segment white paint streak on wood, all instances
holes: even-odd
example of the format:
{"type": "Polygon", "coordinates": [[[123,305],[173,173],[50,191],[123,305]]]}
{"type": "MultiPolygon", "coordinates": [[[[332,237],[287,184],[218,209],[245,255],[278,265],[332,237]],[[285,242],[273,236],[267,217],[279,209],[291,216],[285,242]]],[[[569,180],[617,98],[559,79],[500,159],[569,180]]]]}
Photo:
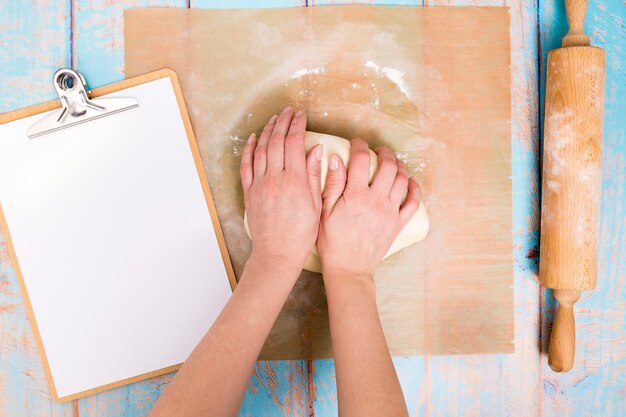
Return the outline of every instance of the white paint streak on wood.
{"type": "MultiPolygon", "coordinates": [[[[54,98],[55,93],[50,82],[54,71],[60,67],[69,65],[69,2],[62,0],[38,2],[35,8],[31,2],[7,1],[2,3],[0,15],[0,112],[5,112],[54,98]]],[[[41,362],[31,327],[27,319],[23,300],[20,294],[14,269],[9,257],[5,236],[0,231],[0,416],[71,416],[71,409],[51,402],[41,362]]]]}
{"type": "MultiPolygon", "coordinates": [[[[603,173],[603,198],[600,251],[601,273],[596,291],[584,294],[577,312],[578,334],[577,361],[573,372],[563,375],[552,374],[539,348],[546,341],[538,338],[539,322],[548,331],[553,305],[548,298],[540,317],[535,258],[531,255],[538,231],[537,176],[538,133],[537,56],[558,45],[566,29],[561,2],[541,2],[541,51],[537,50],[536,0],[427,0],[363,2],[382,4],[510,6],[511,12],[513,124],[513,158],[516,354],[510,355],[397,359],[396,365],[413,415],[443,415],[457,411],[467,415],[623,415],[626,391],[625,293],[621,290],[626,284],[626,197],[624,179],[626,175],[626,143],[623,123],[620,118],[625,113],[623,75],[624,34],[620,0],[604,0],[590,3],[587,21],[592,42],[607,47],[607,76],[603,173]]],[[[3,237],[0,238],[0,415],[69,416],[76,411],[82,416],[145,415],[171,376],[157,378],[88,398],[75,405],[60,406],[50,401],[42,369],[3,237]]],[[[11,52],[0,54],[0,111],[7,111],[54,98],[48,82],[55,69],[70,65],[69,0],[55,0],[35,3],[13,1],[0,15],[0,50],[11,52]]],[[[123,53],[120,15],[123,8],[141,5],[174,4],[184,7],[184,2],[127,1],[123,2],[74,0],[76,61],[94,86],[122,79],[123,53]]],[[[316,361],[314,382],[317,392],[313,404],[316,416],[336,415],[334,368],[331,361],[316,361]]],[[[277,398],[284,402],[301,395],[308,379],[301,372],[305,364],[280,362],[271,364],[281,391],[277,398]]],[[[262,400],[269,393],[260,389],[258,394],[246,396],[244,415],[271,413],[281,409],[262,400]]],[[[247,3],[218,0],[192,0],[192,7],[247,7],[247,3]]],[[[304,5],[304,1],[269,0],[262,3],[268,7],[304,5]]],[[[309,0],[309,4],[327,3],[309,0]]]]}
{"type": "MultiPolygon", "coordinates": [[[[598,258],[599,265],[596,290],[583,292],[581,299],[575,306],[576,334],[576,355],[573,370],[566,374],[556,374],[549,369],[543,355],[541,387],[543,399],[541,413],[548,415],[589,416],[587,415],[619,416],[626,415],[626,304],[626,189],[626,131],[623,120],[626,111],[624,75],[624,51],[626,47],[626,34],[624,30],[623,5],[622,0],[601,0],[588,3],[585,31],[590,35],[592,45],[603,47],[607,55],[602,168],[602,188],[598,258]]],[[[541,60],[542,74],[545,74],[546,59],[548,51],[561,45],[561,40],[567,29],[563,2],[540,2],[541,60]]],[[[547,343],[556,306],[549,290],[542,306],[542,322],[547,343]]],[[[541,85],[543,95],[546,87],[541,85]]]]}

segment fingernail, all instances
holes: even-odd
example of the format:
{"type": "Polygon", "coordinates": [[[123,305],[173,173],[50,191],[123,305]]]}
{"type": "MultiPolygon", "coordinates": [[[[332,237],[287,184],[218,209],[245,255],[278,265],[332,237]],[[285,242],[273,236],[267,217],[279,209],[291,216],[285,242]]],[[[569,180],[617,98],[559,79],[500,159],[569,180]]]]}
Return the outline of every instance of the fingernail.
{"type": "Polygon", "coordinates": [[[272,123],[276,121],[278,117],[277,115],[273,115],[270,120],[269,122],[272,123]]]}
{"type": "Polygon", "coordinates": [[[294,109],[290,106],[288,106],[283,110],[282,114],[286,114],[291,112],[294,109]]]}
{"type": "Polygon", "coordinates": [[[299,117],[303,115],[305,113],[301,110],[299,110],[295,115],[295,117],[299,117]]]}
{"type": "Polygon", "coordinates": [[[329,167],[330,170],[335,171],[338,169],[338,158],[339,158],[336,154],[332,154],[330,162],[329,167]]]}
{"type": "Polygon", "coordinates": [[[315,158],[319,161],[321,161],[323,152],[323,145],[319,145],[316,147],[315,154],[315,158]]]}
{"type": "Polygon", "coordinates": [[[253,142],[256,137],[255,133],[252,133],[249,138],[247,142],[247,144],[249,144],[253,142]]]}

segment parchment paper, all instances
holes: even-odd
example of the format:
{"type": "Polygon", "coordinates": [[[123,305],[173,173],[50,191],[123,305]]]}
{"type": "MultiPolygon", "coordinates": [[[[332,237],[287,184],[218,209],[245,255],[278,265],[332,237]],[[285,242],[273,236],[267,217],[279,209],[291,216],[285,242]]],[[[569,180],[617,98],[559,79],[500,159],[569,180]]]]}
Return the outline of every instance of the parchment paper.
{"type": "MultiPolygon", "coordinates": [[[[509,16],[507,8],[437,8],[341,6],[285,9],[220,10],[138,9],[125,11],[126,76],[133,76],[166,66],[174,69],[179,75],[226,240],[238,277],[251,249],[243,227],[243,202],[238,170],[242,145],[252,131],[259,133],[267,119],[288,104],[307,110],[310,130],[349,138],[362,137],[373,146],[386,144],[398,153],[421,183],[432,226],[428,238],[396,254],[384,262],[376,273],[378,307],[390,350],[393,355],[513,352],[512,244],[509,34],[509,16]]],[[[262,351],[261,359],[299,359],[332,357],[323,281],[319,275],[303,271],[262,351]]]]}

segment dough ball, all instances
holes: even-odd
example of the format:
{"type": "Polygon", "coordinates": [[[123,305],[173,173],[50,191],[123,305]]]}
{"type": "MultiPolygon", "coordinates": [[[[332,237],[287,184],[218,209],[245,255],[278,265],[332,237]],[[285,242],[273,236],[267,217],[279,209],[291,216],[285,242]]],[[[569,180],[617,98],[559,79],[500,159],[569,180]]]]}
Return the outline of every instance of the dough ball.
{"type": "MultiPolygon", "coordinates": [[[[350,141],[342,138],[330,135],[307,131],[305,135],[305,147],[307,152],[319,143],[323,145],[323,154],[321,164],[321,176],[322,190],[325,183],[329,160],[332,154],[340,155],[347,167],[349,161],[350,151],[350,141]]],[[[419,209],[401,231],[393,243],[384,258],[388,257],[394,253],[412,244],[424,239],[428,233],[429,223],[428,216],[424,204],[420,203],[419,209]]],[[[322,272],[322,265],[316,248],[314,248],[304,264],[304,269],[315,272],[322,272]]],[[[377,168],[377,154],[370,150],[371,161],[370,168],[370,181],[371,181],[377,168]]],[[[246,214],[244,214],[244,224],[246,232],[250,238],[250,232],[248,227],[246,214]]]]}

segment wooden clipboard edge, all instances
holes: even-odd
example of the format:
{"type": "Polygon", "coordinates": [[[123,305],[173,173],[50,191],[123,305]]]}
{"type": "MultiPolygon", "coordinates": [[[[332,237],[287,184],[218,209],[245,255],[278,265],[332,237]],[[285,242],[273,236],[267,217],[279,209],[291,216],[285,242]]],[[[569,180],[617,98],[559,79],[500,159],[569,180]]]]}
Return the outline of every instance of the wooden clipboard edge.
{"type": "MultiPolygon", "coordinates": [[[[170,79],[178,104],[190,147],[216,235],[230,284],[233,291],[237,283],[233,267],[228,252],[208,183],[184,98],[177,75],[172,69],[166,68],[100,87],[92,90],[90,97],[95,98],[103,95],[164,78],[170,79]]],[[[66,396],[59,398],[33,310],[13,244],[7,222],[0,203],[0,226],[5,236],[10,258],[13,264],[27,313],[27,317],[31,324],[52,398],[58,402],[66,402],[137,382],[153,377],[163,375],[178,370],[183,364],[178,364],[163,368],[66,396]]],[[[0,125],[55,109],[60,107],[58,100],[39,104],[0,115],[0,125]]]]}

